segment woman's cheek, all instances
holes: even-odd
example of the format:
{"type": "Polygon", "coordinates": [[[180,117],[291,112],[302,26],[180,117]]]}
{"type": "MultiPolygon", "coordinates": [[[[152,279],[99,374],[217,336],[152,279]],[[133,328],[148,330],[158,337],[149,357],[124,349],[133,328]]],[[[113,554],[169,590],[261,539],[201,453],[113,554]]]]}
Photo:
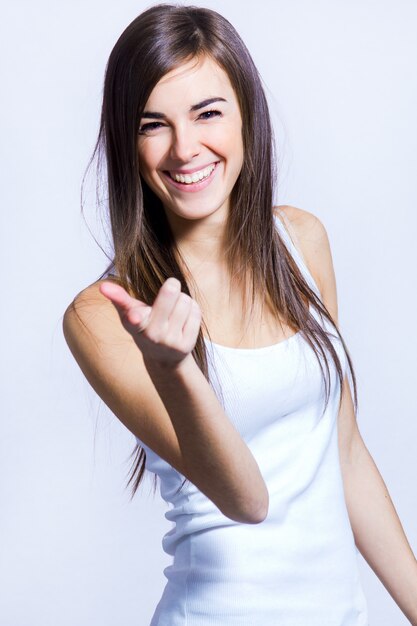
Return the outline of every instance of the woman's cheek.
{"type": "Polygon", "coordinates": [[[231,151],[235,152],[237,145],[237,138],[241,133],[241,129],[227,125],[218,125],[211,134],[211,142],[213,149],[215,149],[220,153],[224,153],[224,157],[231,151]]]}

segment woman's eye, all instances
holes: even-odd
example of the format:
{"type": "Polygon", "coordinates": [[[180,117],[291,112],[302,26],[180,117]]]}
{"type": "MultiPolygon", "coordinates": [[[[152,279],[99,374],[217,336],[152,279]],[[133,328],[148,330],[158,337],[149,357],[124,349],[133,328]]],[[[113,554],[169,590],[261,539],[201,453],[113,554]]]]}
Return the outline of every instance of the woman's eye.
{"type": "Polygon", "coordinates": [[[139,130],[140,133],[146,132],[148,130],[153,130],[162,125],[158,122],[153,122],[151,123],[147,123],[141,126],[139,130]]]}
{"type": "Polygon", "coordinates": [[[210,110],[208,111],[202,112],[200,116],[209,116],[204,118],[205,119],[209,119],[212,117],[221,116],[221,112],[216,110],[210,110]]]}

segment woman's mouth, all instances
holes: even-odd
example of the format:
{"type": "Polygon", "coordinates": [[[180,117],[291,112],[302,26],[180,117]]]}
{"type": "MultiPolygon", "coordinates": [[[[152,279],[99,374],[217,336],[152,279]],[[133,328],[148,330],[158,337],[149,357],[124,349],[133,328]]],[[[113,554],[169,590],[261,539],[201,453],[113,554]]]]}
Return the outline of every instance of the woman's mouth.
{"type": "Polygon", "coordinates": [[[187,174],[183,175],[179,174],[172,174],[168,171],[163,171],[164,176],[171,185],[180,190],[186,192],[193,192],[202,190],[210,184],[213,179],[218,168],[217,167],[220,162],[215,162],[200,170],[191,174],[187,174]]]}

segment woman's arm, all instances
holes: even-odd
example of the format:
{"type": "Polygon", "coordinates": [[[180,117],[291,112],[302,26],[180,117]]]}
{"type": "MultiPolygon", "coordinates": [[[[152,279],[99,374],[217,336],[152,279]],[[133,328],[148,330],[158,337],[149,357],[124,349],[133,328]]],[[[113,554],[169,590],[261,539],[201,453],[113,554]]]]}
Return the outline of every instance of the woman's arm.
{"type": "MultiPolygon", "coordinates": [[[[121,422],[146,445],[199,488],[228,518],[245,523],[259,523],[266,517],[268,506],[268,491],[258,466],[250,450],[223,410],[213,390],[190,354],[175,366],[144,357],[131,335],[123,326],[116,307],[99,291],[101,280],[80,293],[65,313],[63,325],[65,338],[73,355],[90,384],[121,422]]],[[[162,299],[169,297],[162,286],[158,296],[162,299]]]]}
{"type": "Polygon", "coordinates": [[[237,521],[249,523],[258,523],[264,520],[268,511],[268,492],[258,466],[248,447],[225,414],[214,392],[191,355],[174,370],[167,370],[155,364],[148,363],[147,370],[158,393],[170,417],[177,435],[184,465],[183,474],[191,479],[222,511],[225,515],[237,521]]]}
{"type": "Polygon", "coordinates": [[[413,626],[417,626],[417,561],[409,544],[385,483],[371,455],[367,449],[358,430],[348,381],[345,377],[344,388],[344,396],[339,416],[339,439],[340,457],[346,504],[356,544],[360,552],[381,581],[401,610],[413,626]]]}
{"type": "MultiPolygon", "coordinates": [[[[342,402],[338,418],[339,454],[347,508],[356,544],[360,552],[381,581],[401,610],[414,626],[417,626],[417,562],[409,544],[385,483],[359,432],[348,380],[345,376],[342,402]]],[[[336,283],[329,240],[323,224],[312,214],[289,206],[290,212],[304,255],[320,289],[323,301],[337,325],[338,319],[336,283]]]]}

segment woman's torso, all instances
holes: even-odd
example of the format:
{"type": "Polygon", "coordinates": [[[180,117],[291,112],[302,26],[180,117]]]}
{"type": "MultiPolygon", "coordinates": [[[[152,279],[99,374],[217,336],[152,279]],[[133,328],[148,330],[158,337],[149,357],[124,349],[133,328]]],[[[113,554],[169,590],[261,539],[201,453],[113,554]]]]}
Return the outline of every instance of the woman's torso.
{"type": "MultiPolygon", "coordinates": [[[[265,342],[263,346],[237,348],[206,340],[210,381],[227,415],[241,435],[257,461],[268,488],[270,500],[268,516],[260,525],[240,524],[228,518],[195,486],[159,456],[137,439],[146,452],[146,469],[159,477],[161,495],[169,508],[164,517],[173,524],[162,540],[163,550],[173,558],[164,571],[167,583],[152,619],[151,626],[367,626],[367,607],[359,576],[356,548],[345,502],[338,449],[337,418],[340,390],[335,368],[331,367],[331,392],[327,408],[324,412],[324,382],[315,354],[299,332],[279,336],[278,332],[255,337],[265,342]]],[[[310,286],[320,296],[317,284],[281,222],[276,218],[277,228],[310,286]]],[[[346,373],[347,362],[339,340],[334,336],[334,345],[346,373]]],[[[222,337],[211,327],[212,338],[222,337]]]]}

